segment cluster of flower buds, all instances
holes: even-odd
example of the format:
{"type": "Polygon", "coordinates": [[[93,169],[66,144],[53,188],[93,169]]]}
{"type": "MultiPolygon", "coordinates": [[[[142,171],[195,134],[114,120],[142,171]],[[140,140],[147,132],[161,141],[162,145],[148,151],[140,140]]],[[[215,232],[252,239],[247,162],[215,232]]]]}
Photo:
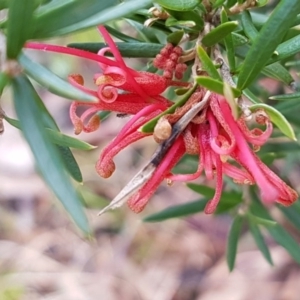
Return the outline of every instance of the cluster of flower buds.
{"type": "Polygon", "coordinates": [[[183,77],[184,73],[187,69],[187,65],[185,63],[181,63],[180,60],[180,56],[182,55],[183,51],[181,47],[179,46],[174,46],[170,43],[169,43],[164,47],[162,48],[160,52],[155,58],[153,62],[154,66],[159,69],[164,70],[163,74],[163,78],[164,77],[168,79],[172,79],[174,75],[174,77],[180,81],[183,77]]]}

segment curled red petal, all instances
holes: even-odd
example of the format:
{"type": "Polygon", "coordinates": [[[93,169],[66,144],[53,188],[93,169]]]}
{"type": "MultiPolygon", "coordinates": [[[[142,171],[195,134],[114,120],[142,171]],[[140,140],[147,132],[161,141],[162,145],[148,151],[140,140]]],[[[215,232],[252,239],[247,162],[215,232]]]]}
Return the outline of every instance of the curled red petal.
{"type": "MultiPolygon", "coordinates": [[[[228,123],[228,122],[232,122],[231,118],[227,118],[228,115],[232,116],[231,110],[230,107],[225,99],[219,95],[213,94],[211,97],[210,106],[212,111],[215,118],[222,127],[222,128],[226,133],[228,136],[230,140],[229,146],[225,147],[226,148],[217,147],[217,144],[213,142],[212,146],[214,149],[214,151],[220,154],[228,154],[232,152],[235,147],[236,143],[236,139],[228,123]]],[[[214,131],[220,131],[220,129],[216,128],[215,127],[215,122],[213,117],[209,114],[208,115],[209,121],[211,126],[214,131]]],[[[214,134],[214,138],[216,138],[217,137],[215,133],[214,134]]]]}

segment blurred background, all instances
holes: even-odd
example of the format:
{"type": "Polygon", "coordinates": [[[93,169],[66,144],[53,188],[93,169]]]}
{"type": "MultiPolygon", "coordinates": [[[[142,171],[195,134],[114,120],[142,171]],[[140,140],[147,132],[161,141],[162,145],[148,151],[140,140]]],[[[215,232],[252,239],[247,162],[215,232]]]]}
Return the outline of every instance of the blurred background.
{"type": "MultiPolygon", "coordinates": [[[[112,140],[127,119],[112,115],[101,124],[99,131],[89,134],[81,134],[79,138],[98,147],[91,151],[78,151],[74,153],[83,174],[84,182],[78,187],[85,199],[86,210],[94,236],[86,238],[78,231],[54,196],[48,189],[36,171],[33,158],[19,131],[6,123],[4,132],[0,139],[0,300],[118,300],[250,300],[254,299],[273,300],[300,300],[300,268],[283,249],[269,237],[268,241],[275,265],[271,266],[265,261],[248,232],[244,232],[240,241],[235,270],[230,274],[225,259],[227,234],[232,220],[228,214],[216,217],[199,214],[183,219],[175,219],[159,223],[143,223],[143,217],[172,205],[199,199],[198,195],[178,182],[169,188],[165,183],[161,186],[143,213],[136,215],[125,206],[117,210],[98,217],[96,212],[109,202],[150,158],[156,147],[151,137],[141,141],[121,152],[116,158],[117,170],[111,178],[104,180],[97,175],[94,166],[102,148],[112,140]]],[[[81,73],[85,78],[87,85],[93,86],[92,77],[99,69],[95,63],[55,54],[26,51],[30,56],[64,78],[71,73],[81,73]]],[[[36,85],[41,97],[64,133],[73,135],[73,128],[68,113],[70,102],[47,92],[36,85]]],[[[94,29],[71,37],[73,41],[96,41],[100,38],[94,29]]],[[[11,95],[5,91],[1,104],[6,114],[15,118],[11,103],[11,95]]],[[[300,240],[299,233],[282,221],[296,239],[300,240]]],[[[67,37],[49,43],[66,44],[71,40],[67,37]]],[[[264,84],[270,88],[276,88],[275,81],[270,80],[264,84]]],[[[135,63],[127,59],[128,64],[135,63]]]]}

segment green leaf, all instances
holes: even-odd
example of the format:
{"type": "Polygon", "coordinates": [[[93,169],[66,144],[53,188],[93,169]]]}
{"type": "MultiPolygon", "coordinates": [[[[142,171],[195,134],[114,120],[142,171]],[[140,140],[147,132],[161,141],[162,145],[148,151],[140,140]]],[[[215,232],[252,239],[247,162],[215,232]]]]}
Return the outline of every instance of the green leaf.
{"type": "Polygon", "coordinates": [[[82,176],[81,171],[75,159],[73,154],[68,147],[58,146],[58,151],[59,151],[62,158],[67,171],[72,177],[72,178],[78,182],[82,183],[83,180],[82,176]]]}
{"type": "Polygon", "coordinates": [[[140,42],[139,40],[123,33],[110,26],[106,25],[105,26],[106,30],[113,36],[124,42],[129,43],[136,43],[140,42]]]}
{"type": "Polygon", "coordinates": [[[250,15],[249,11],[243,11],[243,13],[241,15],[241,21],[245,35],[249,38],[252,43],[253,43],[258,34],[258,32],[254,25],[252,21],[251,15],[250,15]]]}
{"type": "Polygon", "coordinates": [[[263,255],[266,260],[271,264],[269,265],[273,265],[273,263],[271,255],[268,247],[260,230],[256,223],[251,220],[249,220],[249,225],[250,231],[254,239],[257,246],[263,255]]]}
{"type": "Polygon", "coordinates": [[[14,94],[14,102],[17,115],[20,121],[23,133],[30,146],[36,161],[38,167],[42,175],[49,186],[60,200],[75,222],[85,233],[89,233],[89,226],[81,205],[82,198],[76,191],[65,172],[62,169],[63,162],[56,148],[49,140],[45,131],[38,102],[40,101],[39,97],[26,77],[22,76],[19,76],[14,78],[12,82],[14,94]]]}
{"type": "Polygon", "coordinates": [[[18,59],[19,62],[22,66],[27,74],[36,81],[51,92],[55,94],[72,100],[76,99],[77,100],[89,102],[97,102],[98,100],[97,98],[78,89],[73,86],[60,78],[41,65],[36,63],[32,61],[25,55],[21,54],[18,59]]]}
{"type": "Polygon", "coordinates": [[[248,39],[242,35],[235,32],[233,32],[230,34],[232,37],[234,47],[238,47],[244,45],[248,43],[248,39]]]}
{"type": "Polygon", "coordinates": [[[269,0],[256,0],[256,6],[258,7],[262,7],[266,5],[267,3],[268,5],[269,0]]]}
{"type": "MultiPolygon", "coordinates": [[[[123,57],[136,58],[151,58],[156,56],[164,46],[165,45],[153,43],[146,43],[142,42],[136,43],[132,42],[130,43],[120,42],[116,42],[116,44],[120,52],[123,57]]],[[[89,51],[95,53],[96,53],[101,49],[107,47],[107,44],[103,43],[72,43],[67,45],[70,47],[89,51]]],[[[109,53],[108,53],[108,55],[113,55],[109,53]]]]}
{"type": "Polygon", "coordinates": [[[149,121],[145,124],[139,129],[142,132],[147,133],[151,133],[153,132],[157,122],[163,115],[170,114],[174,113],[177,108],[183,106],[194,92],[197,86],[198,85],[194,85],[188,92],[184,94],[182,98],[177,101],[170,107],[166,110],[154,118],[149,121]]]}
{"type": "Polygon", "coordinates": [[[274,143],[269,142],[266,144],[261,148],[259,153],[261,154],[268,153],[274,153],[278,154],[279,153],[298,152],[300,151],[300,145],[294,142],[272,142],[274,143]]]}
{"type": "Polygon", "coordinates": [[[152,2],[149,0],[141,0],[137,1],[133,0],[129,1],[125,1],[120,4],[118,0],[107,1],[91,0],[66,0],[64,1],[53,1],[53,5],[51,2],[41,10],[39,12],[36,18],[37,23],[37,27],[33,37],[36,38],[44,38],[53,36],[62,35],[106,23],[112,20],[118,19],[135,12],[139,9],[150,6],[152,2]]]}
{"type": "Polygon", "coordinates": [[[272,55],[277,46],[279,45],[294,19],[300,11],[300,1],[296,0],[281,0],[267,21],[264,25],[255,39],[252,46],[247,54],[239,75],[237,86],[238,88],[243,89],[249,86],[258,75],[272,55]]]}
{"type": "Polygon", "coordinates": [[[178,30],[173,32],[167,36],[167,42],[173,44],[171,45],[177,46],[181,40],[184,34],[184,31],[182,30],[178,30]]]}
{"type": "Polygon", "coordinates": [[[262,100],[258,98],[258,97],[247,88],[248,89],[244,89],[243,91],[243,95],[245,95],[248,99],[254,103],[261,103],[262,101],[262,100]]]}
{"type": "Polygon", "coordinates": [[[207,34],[203,37],[202,41],[201,41],[204,46],[209,47],[213,46],[214,45],[224,39],[224,37],[225,37],[237,28],[238,24],[238,22],[236,21],[232,21],[224,23],[213,29],[207,34]]]}
{"type": "Polygon", "coordinates": [[[172,17],[167,19],[166,22],[166,26],[168,26],[167,23],[171,18],[173,19],[172,24],[173,22],[173,25],[169,24],[169,26],[173,26],[177,24],[174,23],[182,24],[184,27],[185,21],[187,27],[190,27],[195,30],[200,31],[204,27],[204,23],[203,19],[199,14],[199,12],[193,11],[180,11],[180,12],[169,9],[165,9],[172,17]],[[189,23],[192,25],[187,25],[189,23]]]}
{"type": "Polygon", "coordinates": [[[171,207],[154,214],[147,216],[142,220],[145,222],[158,222],[173,218],[177,218],[186,216],[201,212],[204,210],[205,206],[208,201],[208,199],[203,199],[199,200],[183,204],[174,206],[171,207]]]}
{"type": "MultiPolygon", "coordinates": [[[[159,43],[158,36],[155,30],[153,30],[155,23],[151,27],[145,27],[144,24],[145,18],[142,17],[138,15],[130,15],[130,18],[125,19],[128,24],[135,29],[137,33],[137,37],[144,42],[149,43],[159,43]]],[[[163,27],[166,28],[168,27],[163,27]]],[[[168,34],[170,33],[169,31],[168,34]]]]}
{"type": "MultiPolygon", "coordinates": [[[[206,76],[199,76],[195,77],[196,82],[201,86],[203,86],[208,89],[214,92],[219,94],[224,95],[224,82],[219,81],[206,76]]],[[[231,87],[232,92],[234,96],[234,97],[238,97],[241,95],[241,91],[235,88],[231,87]]]]}
{"type": "MultiPolygon", "coordinates": [[[[293,238],[281,225],[278,224],[274,226],[270,226],[266,227],[269,232],[275,241],[278,243],[289,252],[296,262],[300,264],[300,247],[299,245],[293,238]]],[[[257,215],[263,218],[272,220],[271,216],[270,215],[266,209],[260,202],[254,194],[253,193],[253,197],[254,201],[251,202],[250,210],[256,215],[257,215]]]]}
{"type": "Polygon", "coordinates": [[[300,209],[299,200],[292,205],[293,206],[288,207],[278,206],[278,207],[285,216],[287,220],[291,223],[299,230],[300,230],[300,219],[299,217],[300,213],[300,209]]]}
{"type": "Polygon", "coordinates": [[[194,21],[188,20],[178,20],[171,16],[166,20],[165,25],[165,26],[170,27],[185,27],[192,28],[196,26],[196,23],[194,21]]]}
{"type": "Polygon", "coordinates": [[[288,58],[300,52],[300,35],[298,35],[280,44],[276,49],[276,51],[277,55],[272,58],[268,61],[268,64],[288,58]]]}
{"type": "Polygon", "coordinates": [[[282,114],[282,113],[273,107],[263,103],[259,103],[253,105],[249,107],[251,111],[254,111],[258,109],[262,109],[266,111],[269,116],[271,120],[281,131],[284,134],[288,137],[296,141],[297,140],[294,131],[292,127],[285,117],[282,114]]]}
{"type": "MultiPolygon", "coordinates": [[[[53,130],[49,128],[44,128],[45,132],[48,136],[49,140],[57,145],[57,148],[63,160],[64,166],[65,164],[66,169],[73,178],[75,180],[78,182],[82,182],[82,177],[81,172],[77,163],[71,151],[68,147],[74,146],[78,149],[89,150],[92,146],[86,143],[71,137],[64,135],[57,130],[53,130]]],[[[20,121],[7,117],[5,114],[4,118],[8,123],[17,128],[21,129],[20,121]]]]}
{"type": "Polygon", "coordinates": [[[213,8],[217,8],[220,7],[224,4],[225,0],[216,0],[214,4],[213,2],[213,8]]]}
{"type": "MultiPolygon", "coordinates": [[[[224,38],[224,42],[226,50],[227,57],[230,69],[231,70],[235,70],[235,57],[234,44],[233,40],[232,33],[230,33],[224,38]]],[[[221,22],[224,23],[228,22],[228,17],[226,12],[224,8],[223,8],[221,12],[221,22]]],[[[217,79],[219,78],[214,78],[217,79]]]]}
{"type": "Polygon", "coordinates": [[[15,0],[10,0],[9,4],[9,8],[7,26],[7,57],[11,59],[15,59],[19,54],[23,46],[27,39],[29,39],[33,29],[34,23],[33,25],[33,20],[32,16],[34,11],[36,7],[35,1],[31,0],[21,0],[23,1],[15,0]]]}
{"type": "Polygon", "coordinates": [[[0,72],[0,96],[1,96],[5,87],[9,84],[11,79],[10,78],[5,72],[0,72]]]}
{"type": "Polygon", "coordinates": [[[277,95],[269,97],[269,99],[274,100],[286,101],[287,100],[295,100],[300,101],[300,92],[296,92],[298,93],[293,93],[287,94],[277,95]]]}
{"type": "MultiPolygon", "coordinates": [[[[50,141],[55,144],[57,145],[74,148],[74,149],[85,150],[91,150],[96,148],[96,146],[91,145],[85,142],[61,133],[61,132],[49,128],[45,128],[45,131],[48,136],[50,141]]],[[[5,115],[4,118],[8,123],[15,127],[21,130],[21,126],[19,121],[11,118],[5,115]]]]}
{"type": "Polygon", "coordinates": [[[257,225],[262,225],[266,227],[270,226],[274,226],[278,223],[274,221],[269,219],[259,217],[249,212],[247,212],[247,216],[250,221],[251,219],[251,222],[257,225]]]}
{"type": "Polygon", "coordinates": [[[238,1],[239,0],[227,0],[226,6],[229,8],[235,5],[238,1]]]}
{"type": "Polygon", "coordinates": [[[242,228],[244,217],[240,215],[237,215],[234,219],[230,229],[228,238],[227,243],[227,249],[226,253],[227,263],[230,271],[232,271],[234,268],[235,261],[236,257],[238,242],[239,236],[242,228]]]}
{"type": "Polygon", "coordinates": [[[156,0],[153,2],[157,3],[163,7],[169,9],[177,11],[189,11],[194,9],[199,3],[199,1],[197,0],[156,0]]]}
{"type": "Polygon", "coordinates": [[[203,70],[207,72],[209,76],[217,80],[219,80],[221,81],[222,79],[217,70],[214,64],[210,58],[207,54],[205,50],[200,46],[198,46],[197,49],[197,53],[201,62],[201,67],[202,65],[203,70]]]}
{"type": "Polygon", "coordinates": [[[280,63],[273,63],[263,68],[262,73],[268,77],[281,81],[287,85],[290,85],[294,80],[289,71],[283,67],[280,63]]]}
{"type": "MultiPolygon", "coordinates": [[[[218,205],[216,211],[217,215],[223,213],[236,206],[242,202],[242,195],[239,193],[232,191],[222,191],[222,193],[219,204],[218,205]]],[[[203,185],[191,183],[187,183],[187,186],[192,190],[199,194],[203,195],[204,197],[209,199],[213,198],[213,197],[215,193],[215,189],[203,185]]]]}
{"type": "Polygon", "coordinates": [[[97,148],[97,147],[90,144],[67,135],[61,133],[61,132],[53,130],[49,128],[46,128],[46,131],[48,135],[50,140],[57,145],[74,148],[74,149],[83,150],[91,150],[97,148]]]}

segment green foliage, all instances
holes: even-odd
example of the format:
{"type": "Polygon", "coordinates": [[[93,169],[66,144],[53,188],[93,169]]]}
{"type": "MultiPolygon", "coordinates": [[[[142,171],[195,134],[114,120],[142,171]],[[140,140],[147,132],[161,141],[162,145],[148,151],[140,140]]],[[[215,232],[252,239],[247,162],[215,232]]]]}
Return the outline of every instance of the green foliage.
{"type": "MultiPolygon", "coordinates": [[[[188,64],[184,79],[189,84],[177,84],[182,80],[166,78],[164,84],[175,85],[162,95],[171,100],[170,106],[138,129],[142,133],[152,134],[161,117],[172,114],[185,105],[198,87],[223,95],[228,86],[233,95],[231,104],[239,109],[238,115],[262,108],[276,127],[271,140],[256,153],[266,165],[276,164],[277,159],[299,162],[300,146],[296,139],[300,132],[299,113],[300,109],[299,74],[300,33],[297,27],[300,23],[300,0],[286,0],[276,1],[258,0],[249,5],[244,0],[214,0],[208,1],[184,0],[130,0],[126,1],[72,0],[32,1],[2,0],[0,4],[0,10],[8,9],[7,17],[0,25],[7,42],[1,50],[0,94],[11,85],[13,92],[13,101],[18,120],[7,117],[0,107],[0,122],[3,118],[10,124],[21,130],[32,151],[39,172],[79,228],[87,235],[90,231],[84,208],[84,201],[75,185],[84,181],[80,168],[70,148],[86,152],[96,147],[61,132],[52,116],[43,103],[29,79],[33,79],[42,88],[62,97],[85,104],[102,106],[96,93],[86,93],[70,84],[30,58],[25,53],[26,41],[59,37],[68,35],[69,48],[81,49],[93,54],[108,46],[107,42],[89,41],[73,42],[73,33],[103,24],[111,35],[118,40],[115,45],[124,58],[141,58],[140,63],[148,64],[142,69],[160,75],[163,71],[158,71],[153,60],[161,51],[167,43],[184,47],[178,63],[188,64]],[[265,79],[276,81],[273,90],[269,89],[265,79]],[[256,9],[252,11],[253,3],[256,9]],[[7,59],[2,55],[6,53],[7,59]]],[[[267,236],[271,236],[276,242],[286,249],[296,262],[300,263],[300,245],[272,215],[274,207],[270,209],[262,205],[255,191],[251,188],[237,185],[226,179],[215,215],[228,214],[234,218],[229,232],[226,257],[230,272],[234,267],[240,235],[249,234],[268,263],[273,264],[267,236]]],[[[144,218],[144,222],[159,222],[173,218],[186,217],[203,212],[207,204],[214,196],[216,190],[203,184],[190,183],[186,186],[199,195],[199,200],[169,207],[144,218]]],[[[274,206],[296,230],[300,230],[300,206],[299,201],[290,207],[274,206]]],[[[194,170],[201,160],[198,156],[187,155],[175,169],[194,170]]],[[[96,111],[102,120],[109,115],[109,111],[96,111]]],[[[117,65],[123,63],[116,57],[110,60],[117,65]]],[[[138,77],[134,71],[129,71],[134,79],[138,77]]],[[[147,100],[150,104],[156,100],[151,96],[147,100]]],[[[114,56],[108,50],[105,56],[114,56]]],[[[225,161],[228,155],[219,155],[225,161]]],[[[127,82],[131,90],[133,82],[127,82]]],[[[212,169],[213,176],[217,170],[212,169]]]]}
{"type": "Polygon", "coordinates": [[[171,9],[173,10],[182,12],[183,11],[189,11],[195,8],[199,3],[199,1],[197,0],[188,0],[184,1],[180,0],[160,0],[156,1],[153,2],[158,3],[158,4],[165,8],[171,9]]]}
{"type": "Polygon", "coordinates": [[[234,267],[236,256],[238,244],[239,237],[242,227],[244,218],[240,215],[237,215],[234,219],[230,229],[228,238],[227,247],[226,258],[227,256],[227,263],[230,271],[232,271],[234,267]]]}
{"type": "MultiPolygon", "coordinates": [[[[65,172],[60,168],[65,163],[54,145],[47,138],[44,127],[47,126],[43,121],[42,114],[47,118],[47,113],[42,111],[39,102],[41,101],[29,81],[23,76],[18,76],[12,80],[14,95],[14,101],[17,114],[20,121],[20,125],[23,133],[30,146],[37,163],[38,168],[45,180],[73,218],[80,229],[87,233],[89,232],[89,227],[81,205],[81,197],[76,191],[65,172]]],[[[74,162],[70,161],[70,156],[68,156],[68,169],[73,172],[74,170],[74,162]]],[[[76,170],[75,178],[78,178],[78,170],[76,170]]],[[[52,119],[48,118],[48,123],[52,123],[52,119]]]]}
{"type": "MultiPolygon", "coordinates": [[[[120,42],[116,44],[123,57],[134,58],[152,58],[156,56],[163,47],[164,45],[159,44],[155,43],[133,42],[128,43],[124,42],[120,42]]],[[[108,46],[104,43],[72,43],[68,45],[70,47],[79,49],[86,50],[90,52],[96,53],[101,49],[106,47],[108,46]]]]}
{"type": "MultiPolygon", "coordinates": [[[[195,78],[197,79],[196,80],[199,85],[204,87],[219,94],[223,95],[224,93],[224,82],[222,81],[216,80],[212,78],[205,76],[199,76],[195,78]]],[[[241,95],[241,91],[233,87],[231,87],[234,97],[238,97],[241,95]]]]}
{"type": "Polygon", "coordinates": [[[267,62],[271,57],[273,53],[279,45],[290,27],[294,19],[300,12],[300,2],[296,0],[284,0],[279,3],[274,11],[255,39],[253,45],[247,54],[239,75],[237,86],[241,89],[248,87],[258,75],[267,62]]]}

